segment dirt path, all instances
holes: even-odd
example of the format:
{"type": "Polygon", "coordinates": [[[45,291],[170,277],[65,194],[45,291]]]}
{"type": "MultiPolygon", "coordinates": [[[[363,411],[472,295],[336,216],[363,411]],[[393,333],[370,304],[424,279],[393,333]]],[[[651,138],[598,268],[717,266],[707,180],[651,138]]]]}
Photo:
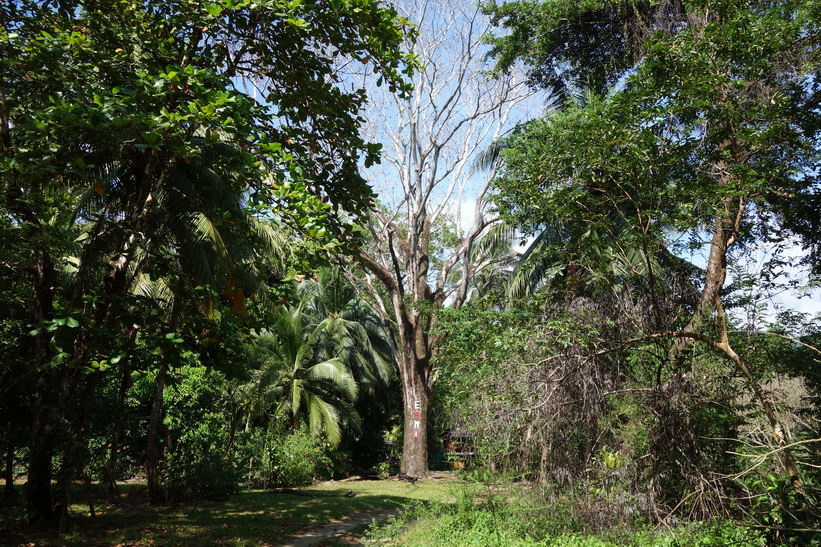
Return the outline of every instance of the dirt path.
{"type": "Polygon", "coordinates": [[[378,510],[351,514],[327,524],[319,525],[299,533],[280,544],[287,547],[307,547],[318,544],[323,541],[333,539],[356,545],[360,543],[355,538],[345,539],[346,534],[359,525],[369,524],[374,520],[383,521],[397,514],[400,508],[386,508],[378,510]]]}

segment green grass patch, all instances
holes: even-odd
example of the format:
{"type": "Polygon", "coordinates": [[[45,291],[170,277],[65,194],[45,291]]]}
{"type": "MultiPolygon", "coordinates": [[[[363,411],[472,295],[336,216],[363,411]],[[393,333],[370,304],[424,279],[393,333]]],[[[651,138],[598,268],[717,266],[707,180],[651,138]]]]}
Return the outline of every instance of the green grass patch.
{"type": "Polygon", "coordinates": [[[418,501],[433,502],[442,501],[450,495],[452,481],[449,477],[410,483],[397,480],[329,482],[299,489],[324,493],[338,493],[339,497],[310,497],[266,491],[243,491],[233,495],[227,501],[206,501],[169,507],[149,508],[144,504],[144,485],[129,485],[123,499],[137,511],[107,504],[98,508],[96,517],[88,516],[88,507],[80,495],[76,496],[77,503],[71,506],[69,523],[60,535],[32,533],[21,524],[22,509],[11,504],[0,513],[0,543],[14,545],[22,544],[71,546],[104,545],[154,546],[161,545],[202,546],[255,546],[276,544],[305,529],[330,522],[353,513],[373,511],[387,507],[405,506],[418,501]],[[343,497],[350,490],[354,497],[343,497]]]}

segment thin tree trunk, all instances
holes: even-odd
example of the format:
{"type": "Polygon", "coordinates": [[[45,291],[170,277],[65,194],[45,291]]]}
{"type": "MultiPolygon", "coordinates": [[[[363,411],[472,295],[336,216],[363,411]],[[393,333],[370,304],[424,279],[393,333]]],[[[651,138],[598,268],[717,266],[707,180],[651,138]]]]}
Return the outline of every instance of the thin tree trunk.
{"type": "Polygon", "coordinates": [[[122,415],[125,397],[127,393],[130,383],[130,361],[126,361],[123,365],[117,399],[113,413],[112,433],[110,441],[111,449],[108,460],[106,464],[106,477],[108,484],[108,489],[111,494],[117,495],[118,491],[116,481],[116,472],[122,423],[122,415]]]}
{"type": "Polygon", "coordinates": [[[549,464],[550,448],[550,444],[543,439],[541,449],[540,470],[540,474],[539,478],[540,484],[547,484],[549,479],[549,464]]]}
{"type": "Polygon", "coordinates": [[[300,427],[300,416],[299,409],[297,406],[292,412],[291,422],[292,421],[291,425],[292,433],[295,434],[299,431],[300,427]]]}
{"type": "Polygon", "coordinates": [[[52,405],[42,399],[43,395],[39,393],[35,396],[34,415],[32,422],[32,433],[29,450],[29,461],[26,488],[27,517],[30,523],[50,523],[54,521],[55,515],[52,498],[51,482],[52,478],[52,460],[54,441],[59,423],[54,414],[52,405]]]}
{"type": "Polygon", "coordinates": [[[158,477],[159,465],[159,432],[163,406],[163,397],[165,386],[165,380],[168,369],[167,362],[163,358],[158,371],[152,401],[147,437],[146,464],[146,472],[150,501],[153,505],[161,502],[158,477]]]}
{"type": "MultiPolygon", "coordinates": [[[[5,479],[5,486],[4,491],[7,496],[14,492],[13,475],[14,445],[12,432],[13,428],[11,414],[10,412],[7,420],[6,457],[6,463],[4,475],[5,479]]],[[[5,157],[9,158],[13,157],[11,146],[12,144],[10,131],[9,114],[5,101],[4,95],[0,92],[0,152],[5,157]]],[[[9,199],[12,187],[16,189],[16,184],[12,185],[12,176],[4,176],[3,197],[3,203],[9,205],[14,201],[9,199]]]]}
{"type": "Polygon", "coordinates": [[[11,430],[9,428],[9,434],[7,439],[4,475],[5,482],[4,491],[4,495],[10,495],[15,492],[14,481],[14,464],[15,448],[11,434],[11,430]]]}
{"type": "MultiPolygon", "coordinates": [[[[70,502],[70,486],[74,479],[86,475],[85,470],[88,455],[85,430],[87,417],[95,401],[95,394],[102,374],[98,371],[84,377],[82,388],[78,390],[79,407],[76,415],[70,419],[70,435],[62,456],[62,465],[58,474],[56,504],[62,507],[67,507],[70,502]]],[[[60,406],[65,409],[69,405],[67,400],[60,406]]]]}
{"type": "Polygon", "coordinates": [[[238,427],[239,418],[232,418],[228,438],[226,445],[225,457],[229,461],[231,460],[233,445],[235,437],[236,432],[238,427]]]}
{"type": "Polygon", "coordinates": [[[14,468],[15,446],[14,423],[13,416],[18,404],[17,398],[13,395],[10,398],[9,413],[6,420],[6,447],[4,473],[4,496],[12,495],[15,491],[14,482],[14,468]]]}
{"type": "MultiPolygon", "coordinates": [[[[730,359],[745,378],[764,411],[770,426],[772,439],[780,452],[781,461],[785,472],[796,488],[800,488],[800,481],[797,468],[785,437],[783,425],[771,398],[755,377],[748,364],[743,361],[730,345],[727,325],[721,298],[721,293],[727,276],[727,254],[737,238],[745,206],[743,200],[735,202],[730,198],[726,198],[724,205],[724,210],[716,217],[707,265],[707,270],[700,300],[699,307],[683,330],[686,334],[698,332],[712,310],[716,313],[719,330],[719,341],[714,345],[730,359]]],[[[673,347],[674,366],[679,363],[690,342],[690,338],[681,338],[673,347]]],[[[726,171],[726,165],[719,165],[719,172],[726,171]]]]}

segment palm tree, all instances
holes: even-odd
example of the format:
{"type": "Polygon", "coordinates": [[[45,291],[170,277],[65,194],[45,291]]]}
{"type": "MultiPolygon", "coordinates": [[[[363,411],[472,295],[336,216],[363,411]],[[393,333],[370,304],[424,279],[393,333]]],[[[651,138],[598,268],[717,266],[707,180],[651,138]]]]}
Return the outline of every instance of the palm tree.
{"type": "Polygon", "coordinates": [[[358,382],[360,391],[375,399],[384,394],[385,389],[396,377],[397,370],[393,354],[393,347],[380,317],[372,307],[358,295],[354,287],[348,282],[338,268],[323,268],[318,271],[315,279],[306,279],[298,284],[297,293],[306,314],[316,325],[318,340],[318,350],[324,358],[337,358],[346,365],[358,382]]]}
{"type": "MultiPolygon", "coordinates": [[[[150,209],[144,210],[145,219],[136,226],[132,220],[134,196],[146,193],[128,165],[111,165],[81,197],[74,217],[86,220],[86,232],[81,238],[84,242],[78,274],[85,276],[76,283],[78,292],[86,291],[109,269],[117,269],[122,276],[121,291],[127,291],[141,273],[148,271],[154,278],[167,275],[187,280],[186,286],[208,286],[221,292],[216,296],[229,300],[236,312],[244,311],[240,296],[260,286],[266,270],[283,271],[287,246],[285,239],[270,223],[259,220],[244,208],[244,197],[248,190],[240,151],[224,144],[208,144],[203,139],[191,138],[191,145],[200,148],[198,156],[177,160],[151,188],[150,209]],[[109,260],[111,248],[118,244],[124,248],[117,262],[109,260]],[[143,230],[133,233],[138,226],[143,230]]],[[[257,297],[264,297],[266,290],[257,290],[257,297]]]]}
{"type": "Polygon", "coordinates": [[[257,399],[273,409],[273,417],[289,412],[293,429],[298,430],[303,420],[307,422],[310,432],[315,435],[324,434],[330,443],[338,445],[342,437],[342,424],[355,430],[360,427],[360,419],[353,407],[359,391],[355,378],[342,359],[336,357],[326,358],[319,348],[323,330],[311,322],[301,305],[278,308],[272,326],[257,338],[256,351],[261,360],[260,372],[257,380],[257,399]]]}
{"type": "MultiPolygon", "coordinates": [[[[237,151],[227,145],[213,144],[194,138],[191,144],[200,146],[201,155],[178,160],[153,187],[150,209],[138,235],[121,228],[130,215],[133,196],[141,194],[140,185],[126,164],[112,164],[101,171],[95,183],[81,197],[74,217],[84,224],[85,232],[69,280],[77,298],[93,291],[103,277],[103,296],[109,299],[97,313],[100,321],[116,329],[123,316],[135,318],[121,327],[134,336],[138,329],[160,332],[173,332],[196,318],[215,320],[220,300],[236,314],[244,315],[246,295],[252,294],[262,303],[267,295],[265,278],[284,270],[285,248],[284,238],[274,227],[250,215],[243,207],[243,196],[247,189],[237,151]],[[110,249],[123,248],[112,261],[110,249]]],[[[147,469],[152,499],[157,502],[158,430],[162,412],[162,396],[169,367],[166,359],[159,363],[148,433],[147,469]]],[[[122,394],[132,368],[141,366],[126,359],[120,362],[122,394]]],[[[99,343],[87,333],[87,353],[99,343]]],[[[115,418],[114,445],[117,436],[115,418]]],[[[211,337],[201,331],[198,336],[211,337]]]]}
{"type": "Polygon", "coordinates": [[[629,298],[644,295],[650,298],[650,306],[657,329],[661,320],[660,300],[662,294],[693,289],[689,281],[698,268],[671,253],[669,249],[654,244],[650,245],[646,239],[631,232],[616,216],[605,229],[558,219],[543,227],[521,255],[512,270],[507,288],[507,299],[509,304],[532,297],[540,288],[549,286],[562,289],[566,296],[587,295],[606,290],[621,298],[629,298]]]}

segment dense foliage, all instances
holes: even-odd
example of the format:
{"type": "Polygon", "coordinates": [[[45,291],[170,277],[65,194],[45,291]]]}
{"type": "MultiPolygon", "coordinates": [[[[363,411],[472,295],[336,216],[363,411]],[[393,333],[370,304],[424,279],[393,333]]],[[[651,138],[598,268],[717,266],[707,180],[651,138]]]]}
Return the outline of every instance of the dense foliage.
{"type": "Polygon", "coordinates": [[[28,389],[9,402],[9,413],[26,406],[32,414],[28,423],[10,424],[6,449],[12,454],[24,431],[30,432],[27,495],[31,520],[58,518],[51,490],[52,467],[58,450],[64,450],[59,476],[58,499],[70,479],[85,474],[86,430],[100,389],[117,377],[111,445],[118,449],[121,435],[119,417],[133,372],[156,372],[148,417],[145,466],[153,499],[159,500],[163,392],[192,358],[234,376],[243,374],[246,333],[278,297],[289,268],[305,268],[311,260],[292,260],[284,226],[304,237],[304,249],[336,249],[350,242],[349,216],[364,213],[374,196],[357,169],[378,159],[379,144],[366,142],[358,130],[365,93],[343,85],[341,63],[355,63],[379,73],[388,87],[401,93],[415,62],[399,50],[408,29],[393,9],[368,1],[294,2],[34,1],[23,0],[0,5],[0,142],[2,146],[2,273],[5,326],[33,331],[9,353],[22,356],[27,365],[3,358],[3,379],[28,389]]]}
{"type": "Polygon", "coordinates": [[[817,430],[805,385],[814,383],[812,368],[819,351],[809,342],[818,330],[817,316],[775,313],[762,302],[801,266],[816,271],[817,233],[806,230],[818,219],[804,204],[817,202],[819,133],[817,6],[814,2],[516,2],[486,7],[507,31],[491,41],[502,71],[522,59],[535,85],[548,86],[567,97],[561,107],[525,125],[502,144],[496,199],[503,214],[537,238],[511,275],[514,284],[490,308],[515,304],[512,312],[469,310],[442,321],[448,336],[442,359],[451,359],[452,377],[443,396],[461,402],[456,418],[472,429],[490,464],[554,488],[614,494],[611,509],[621,506],[626,515],[705,517],[718,514],[752,516],[773,541],[811,542],[819,530],[817,430]],[[785,259],[792,245],[806,249],[803,261],[785,259]],[[756,272],[743,268],[752,257],[761,262],[756,272]]]}
{"type": "Polygon", "coordinates": [[[115,500],[123,479],[144,475],[151,504],[225,498],[238,489],[290,486],[357,473],[426,475],[430,463],[474,468],[467,479],[483,486],[458,493],[455,503],[415,508],[375,535],[420,544],[819,544],[821,540],[821,387],[818,307],[803,313],[768,300],[802,283],[818,284],[821,109],[818,2],[807,0],[525,0],[479,6],[447,5],[460,19],[439,15],[418,43],[416,29],[391,6],[371,0],[56,0],[0,3],[0,439],[7,499],[23,476],[29,522],[61,525],[80,483],[90,498],[115,500]],[[397,144],[391,157],[404,191],[395,210],[380,204],[360,170],[379,160],[381,146],[360,134],[365,125],[397,144]],[[551,107],[481,153],[529,94],[515,72],[523,67],[532,87],[552,93],[551,107]],[[472,229],[464,229],[447,200],[477,182],[468,172],[483,162],[491,188],[481,188],[472,229]],[[372,71],[393,105],[382,120],[365,120],[366,92],[355,82],[372,71]],[[495,37],[480,37],[481,8],[501,29],[495,37]],[[482,46],[498,64],[491,75],[477,70],[482,46]]]}
{"type": "Polygon", "coordinates": [[[762,532],[729,523],[706,523],[684,524],[660,529],[650,526],[640,519],[632,521],[623,517],[614,522],[607,519],[608,505],[613,501],[603,496],[574,497],[568,496],[545,500],[526,495],[508,484],[491,481],[486,486],[463,485],[455,493],[456,501],[414,505],[382,527],[372,526],[366,537],[376,541],[396,541],[402,545],[415,546],[454,544],[469,546],[504,545],[527,547],[545,546],[556,547],[661,547],[727,545],[763,546],[767,544],[762,532]]]}

